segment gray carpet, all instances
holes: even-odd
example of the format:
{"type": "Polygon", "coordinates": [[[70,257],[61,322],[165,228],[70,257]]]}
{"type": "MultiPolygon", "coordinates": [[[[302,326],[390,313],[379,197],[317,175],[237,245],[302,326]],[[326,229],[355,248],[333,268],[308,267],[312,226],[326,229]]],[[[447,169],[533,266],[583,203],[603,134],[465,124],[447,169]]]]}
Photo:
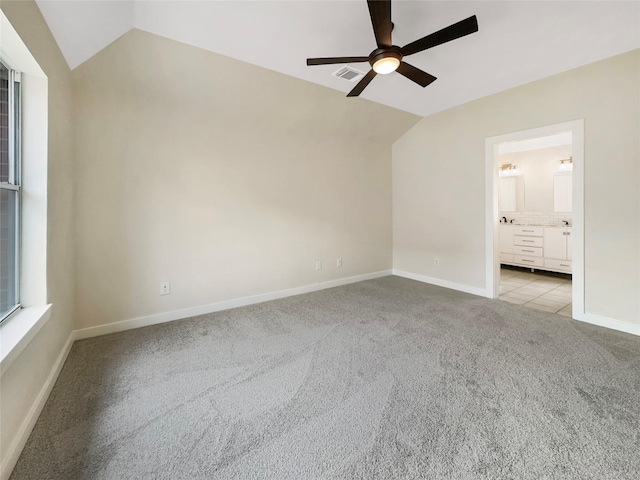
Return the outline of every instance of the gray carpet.
{"type": "Polygon", "coordinates": [[[76,342],[11,479],[469,479],[637,479],[640,468],[640,338],[500,301],[481,298],[396,277],[384,278],[195,318],[76,342]]]}

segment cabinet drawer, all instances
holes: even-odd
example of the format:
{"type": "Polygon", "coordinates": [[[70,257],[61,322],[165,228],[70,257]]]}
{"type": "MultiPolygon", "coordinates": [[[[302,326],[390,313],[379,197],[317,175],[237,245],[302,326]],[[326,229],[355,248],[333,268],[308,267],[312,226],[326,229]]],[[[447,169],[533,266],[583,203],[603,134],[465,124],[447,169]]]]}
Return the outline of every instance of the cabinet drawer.
{"type": "Polygon", "coordinates": [[[514,229],[514,235],[539,236],[543,236],[543,227],[529,226],[515,226],[514,229]]]}
{"type": "Polygon", "coordinates": [[[540,237],[514,236],[514,245],[518,246],[543,247],[543,239],[544,238],[540,237]]]}
{"type": "Polygon", "coordinates": [[[514,259],[514,255],[509,253],[500,253],[500,261],[503,262],[513,263],[514,259]]]}
{"type": "Polygon", "coordinates": [[[514,263],[520,264],[533,267],[544,267],[544,259],[539,257],[532,257],[520,255],[514,255],[514,263]]]}
{"type": "Polygon", "coordinates": [[[545,261],[545,267],[551,270],[564,272],[571,273],[572,269],[572,262],[567,260],[548,259],[548,257],[545,261]]]}
{"type": "Polygon", "coordinates": [[[514,253],[521,255],[526,256],[543,257],[543,249],[539,247],[516,246],[514,246],[514,253]]]}

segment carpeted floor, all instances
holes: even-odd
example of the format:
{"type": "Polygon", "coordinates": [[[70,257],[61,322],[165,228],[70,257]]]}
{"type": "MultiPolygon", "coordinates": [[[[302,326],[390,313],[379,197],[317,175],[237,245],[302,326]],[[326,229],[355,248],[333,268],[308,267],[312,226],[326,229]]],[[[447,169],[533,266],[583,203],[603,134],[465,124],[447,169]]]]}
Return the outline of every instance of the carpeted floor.
{"type": "Polygon", "coordinates": [[[12,476],[11,480],[152,479],[637,479],[640,469],[640,338],[558,316],[391,276],[324,291],[76,342],[12,476]]]}

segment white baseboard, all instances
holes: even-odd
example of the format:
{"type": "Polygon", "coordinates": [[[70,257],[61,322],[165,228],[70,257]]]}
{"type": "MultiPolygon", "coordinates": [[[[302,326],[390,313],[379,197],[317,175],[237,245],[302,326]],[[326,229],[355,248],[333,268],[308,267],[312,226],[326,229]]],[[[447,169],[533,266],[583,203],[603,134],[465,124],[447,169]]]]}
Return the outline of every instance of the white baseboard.
{"type": "Polygon", "coordinates": [[[586,313],[575,315],[574,319],[584,322],[627,333],[640,336],[640,324],[636,324],[624,321],[609,318],[594,314],[586,313]]]}
{"type": "Polygon", "coordinates": [[[392,275],[392,270],[386,270],[328,281],[315,284],[251,296],[194,307],[157,314],[76,330],[76,339],[84,339],[107,334],[153,325],[234,308],[255,304],[277,299],[308,293],[362,281],[392,275]]]}
{"type": "Polygon", "coordinates": [[[32,406],[29,411],[12,443],[8,446],[7,451],[6,460],[1,467],[0,476],[0,480],[8,480],[43,408],[57,379],[71,349],[72,345],[76,338],[75,331],[72,331],[69,336],[63,348],[55,362],[51,371],[32,406]]]}
{"type": "MultiPolygon", "coordinates": [[[[578,313],[574,312],[574,319],[580,321],[631,334],[640,336],[640,324],[636,324],[588,313],[578,313]]],[[[394,269],[393,274],[399,276],[443,287],[461,291],[480,296],[486,296],[486,290],[481,288],[473,287],[443,280],[435,278],[394,269]]]]}
{"type": "Polygon", "coordinates": [[[392,274],[394,275],[430,284],[443,287],[468,293],[479,296],[486,297],[486,290],[483,288],[474,287],[444,280],[436,278],[394,269],[392,274]]]}

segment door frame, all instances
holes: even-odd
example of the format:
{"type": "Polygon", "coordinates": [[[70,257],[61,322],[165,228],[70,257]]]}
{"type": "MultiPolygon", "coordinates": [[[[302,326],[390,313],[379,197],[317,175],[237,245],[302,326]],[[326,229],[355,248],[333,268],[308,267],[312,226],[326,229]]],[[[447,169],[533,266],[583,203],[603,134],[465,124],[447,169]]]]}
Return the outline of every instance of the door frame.
{"type": "Polygon", "coordinates": [[[547,136],[569,131],[572,132],[573,177],[572,182],[573,195],[572,252],[572,315],[574,319],[581,319],[584,315],[584,306],[585,302],[584,293],[584,118],[572,121],[525,130],[486,138],[485,145],[486,209],[486,298],[497,298],[499,294],[500,268],[499,255],[499,247],[498,170],[499,166],[498,155],[498,148],[500,143],[524,140],[547,136]]]}

